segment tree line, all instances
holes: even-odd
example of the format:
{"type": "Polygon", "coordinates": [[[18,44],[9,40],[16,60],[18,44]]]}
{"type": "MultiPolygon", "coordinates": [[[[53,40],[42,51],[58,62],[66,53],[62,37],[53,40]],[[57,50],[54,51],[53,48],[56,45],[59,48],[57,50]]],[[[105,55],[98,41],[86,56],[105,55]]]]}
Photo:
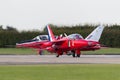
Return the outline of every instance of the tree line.
{"type": "MultiPolygon", "coordinates": [[[[47,34],[46,26],[43,30],[44,31],[22,31],[20,33],[17,29],[11,26],[7,26],[6,29],[3,29],[3,27],[1,24],[0,29],[0,47],[15,47],[15,45],[16,43],[24,40],[28,40],[33,38],[39,35],[46,34],[47,34]]],[[[86,24],[87,25],[82,25],[78,24],[80,25],[68,26],[59,26],[50,24],[50,25],[52,29],[55,34],[55,35],[59,35],[65,33],[68,35],[73,33],[77,33],[81,34],[84,38],[88,36],[86,35],[88,35],[99,25],[92,25],[86,24]]],[[[120,25],[105,25],[105,28],[101,37],[100,42],[102,44],[109,47],[119,47],[120,49],[120,25]]]]}

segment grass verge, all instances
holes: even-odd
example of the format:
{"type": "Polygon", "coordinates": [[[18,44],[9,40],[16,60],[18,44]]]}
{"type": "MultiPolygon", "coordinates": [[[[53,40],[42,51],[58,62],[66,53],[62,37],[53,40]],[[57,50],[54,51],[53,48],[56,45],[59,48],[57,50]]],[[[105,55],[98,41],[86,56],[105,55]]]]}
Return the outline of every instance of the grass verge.
{"type": "Polygon", "coordinates": [[[0,48],[0,54],[3,55],[12,55],[10,54],[15,55],[27,55],[32,54],[30,55],[35,54],[37,54],[37,50],[25,48],[0,48]]]}
{"type": "Polygon", "coordinates": [[[120,80],[120,65],[116,64],[76,64],[72,65],[68,64],[59,64],[61,65],[57,64],[59,65],[35,65],[31,66],[29,65],[17,66],[19,65],[13,66],[0,66],[0,79],[3,80],[120,80]]]}
{"type": "Polygon", "coordinates": [[[99,50],[93,51],[84,51],[81,53],[86,54],[114,54],[112,55],[116,54],[120,54],[120,48],[104,48],[99,50]]]}
{"type": "MultiPolygon", "coordinates": [[[[24,48],[0,48],[0,54],[3,55],[7,55],[5,54],[10,55],[10,54],[17,55],[32,55],[30,54],[34,55],[38,54],[37,50],[24,48]]],[[[82,54],[120,54],[120,48],[104,48],[106,49],[102,49],[94,51],[82,51],[82,54]]],[[[45,51],[44,54],[48,54],[49,53],[45,51]]]]}

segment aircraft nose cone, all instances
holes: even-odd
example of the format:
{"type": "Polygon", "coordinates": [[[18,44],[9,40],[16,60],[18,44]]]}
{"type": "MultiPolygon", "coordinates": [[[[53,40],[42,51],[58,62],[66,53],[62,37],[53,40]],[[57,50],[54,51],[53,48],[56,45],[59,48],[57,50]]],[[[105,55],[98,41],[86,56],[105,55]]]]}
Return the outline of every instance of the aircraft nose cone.
{"type": "Polygon", "coordinates": [[[99,45],[99,43],[92,41],[88,41],[88,46],[96,46],[98,43],[99,45]]]}

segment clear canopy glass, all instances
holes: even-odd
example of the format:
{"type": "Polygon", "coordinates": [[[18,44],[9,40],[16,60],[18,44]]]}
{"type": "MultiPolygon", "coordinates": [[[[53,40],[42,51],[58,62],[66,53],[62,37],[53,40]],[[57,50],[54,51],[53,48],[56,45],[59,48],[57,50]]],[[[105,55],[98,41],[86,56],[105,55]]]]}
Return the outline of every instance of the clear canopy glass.
{"type": "Polygon", "coordinates": [[[48,40],[48,35],[40,35],[34,38],[32,39],[35,40],[48,40]]]}
{"type": "Polygon", "coordinates": [[[83,39],[83,37],[79,34],[75,33],[77,34],[72,34],[68,36],[68,38],[73,39],[83,39]]]}

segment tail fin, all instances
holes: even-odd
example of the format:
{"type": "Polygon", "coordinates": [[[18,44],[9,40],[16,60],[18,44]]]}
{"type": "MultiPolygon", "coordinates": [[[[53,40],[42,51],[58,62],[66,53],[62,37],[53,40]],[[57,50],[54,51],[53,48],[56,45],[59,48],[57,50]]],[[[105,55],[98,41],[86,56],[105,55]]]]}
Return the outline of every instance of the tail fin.
{"type": "Polygon", "coordinates": [[[86,40],[97,41],[98,42],[100,38],[104,28],[104,26],[99,26],[84,39],[86,40]]]}
{"type": "Polygon", "coordinates": [[[47,25],[47,28],[49,41],[55,41],[56,40],[54,35],[49,25],[47,25]]]}

